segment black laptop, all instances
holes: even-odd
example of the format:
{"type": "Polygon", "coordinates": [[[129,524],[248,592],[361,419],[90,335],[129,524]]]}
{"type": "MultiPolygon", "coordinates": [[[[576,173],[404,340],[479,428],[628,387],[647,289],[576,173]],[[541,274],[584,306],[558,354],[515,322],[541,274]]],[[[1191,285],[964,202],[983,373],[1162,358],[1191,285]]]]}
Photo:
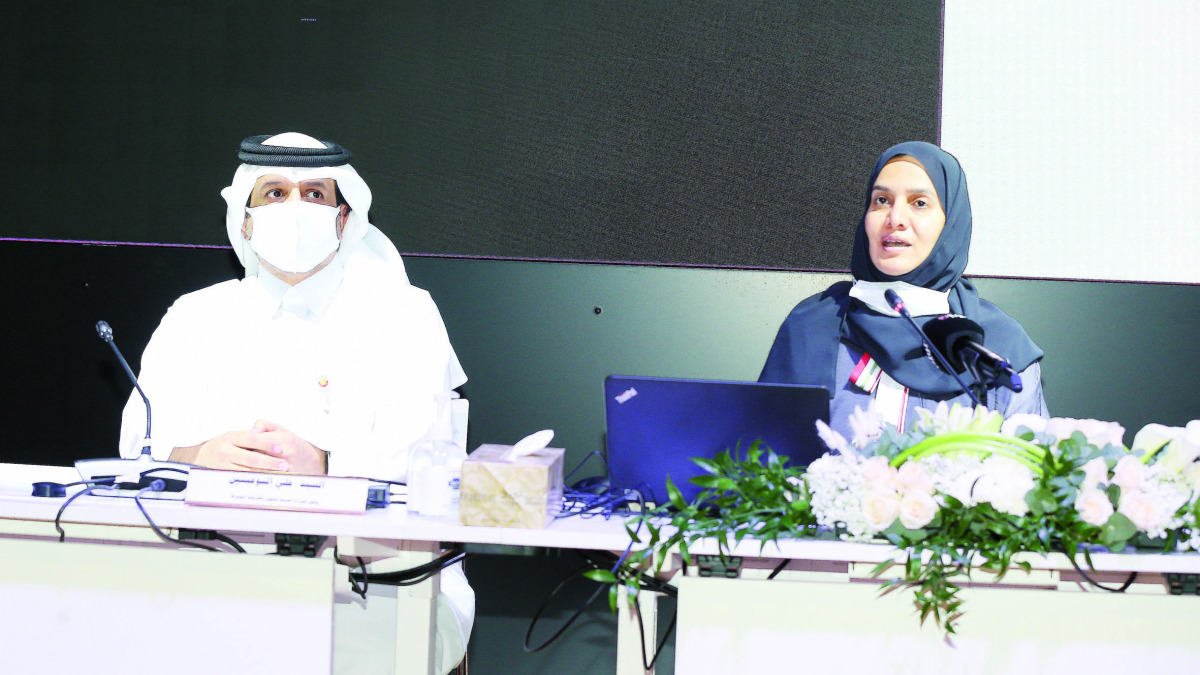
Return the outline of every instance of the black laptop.
{"type": "Polygon", "coordinates": [[[646,501],[661,505],[667,503],[666,482],[668,476],[688,501],[702,490],[687,479],[704,471],[689,458],[715,456],[719,451],[739,449],[744,453],[755,440],[760,440],[779,455],[787,456],[791,465],[806,465],[827,451],[816,433],[816,420],[829,420],[829,392],[823,387],[783,384],[644,377],[612,375],[605,379],[607,446],[610,482],[613,487],[639,490],[646,501]]]}

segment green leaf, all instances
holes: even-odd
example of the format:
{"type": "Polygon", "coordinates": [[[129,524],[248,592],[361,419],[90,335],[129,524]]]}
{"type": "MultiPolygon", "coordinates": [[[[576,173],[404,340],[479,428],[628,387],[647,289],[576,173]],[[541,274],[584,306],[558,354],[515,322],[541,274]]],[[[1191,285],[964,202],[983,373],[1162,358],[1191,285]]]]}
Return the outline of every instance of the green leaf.
{"type": "Polygon", "coordinates": [[[894,559],[889,559],[876,565],[870,572],[870,576],[877,577],[895,564],[894,559]]]}
{"type": "Polygon", "coordinates": [[[782,465],[782,459],[773,450],[768,447],[767,452],[767,467],[774,469],[779,469],[782,465]]]}
{"type": "Polygon", "coordinates": [[[608,569],[594,569],[585,572],[583,576],[594,581],[601,583],[616,583],[617,579],[616,575],[608,569]]]}
{"type": "Polygon", "coordinates": [[[1026,494],[1025,500],[1033,514],[1037,516],[1053,512],[1058,508],[1059,504],[1052,491],[1044,487],[1038,487],[1026,494]]]}
{"type": "Polygon", "coordinates": [[[1119,504],[1120,492],[1120,487],[1114,484],[1109,484],[1106,488],[1106,493],[1111,503],[1115,506],[1119,504]]]}
{"type": "Polygon", "coordinates": [[[1131,521],[1124,515],[1120,513],[1114,513],[1100,530],[1100,543],[1113,550],[1118,550],[1117,547],[1123,548],[1128,540],[1137,534],[1137,529],[1131,521]]]}
{"type": "Polygon", "coordinates": [[[635,577],[626,578],[624,585],[626,589],[631,605],[633,604],[633,599],[635,599],[639,590],[638,580],[635,577]]]}
{"type": "Polygon", "coordinates": [[[732,489],[733,485],[733,481],[723,476],[714,474],[701,474],[689,478],[690,482],[700,487],[717,489],[722,491],[732,489]]]}
{"type": "Polygon", "coordinates": [[[666,486],[669,502],[676,508],[682,510],[687,506],[683,498],[681,493],[669,477],[666,480],[666,486]]]}

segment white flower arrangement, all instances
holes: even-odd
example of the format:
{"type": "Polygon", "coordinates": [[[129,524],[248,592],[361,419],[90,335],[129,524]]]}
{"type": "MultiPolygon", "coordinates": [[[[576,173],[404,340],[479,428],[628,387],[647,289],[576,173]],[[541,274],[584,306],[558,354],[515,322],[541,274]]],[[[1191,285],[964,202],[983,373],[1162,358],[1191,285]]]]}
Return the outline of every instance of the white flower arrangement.
{"type": "Polygon", "coordinates": [[[883,537],[910,553],[904,577],[887,583],[914,586],[922,620],[931,613],[950,634],[958,612],[957,588],[949,577],[971,572],[964,551],[985,560],[980,566],[1003,576],[1015,551],[1064,552],[1073,559],[1080,546],[1104,546],[1118,551],[1134,540],[1161,541],[1164,548],[1200,551],[1200,505],[1200,420],[1179,428],[1149,424],[1136,435],[1132,449],[1122,446],[1124,429],[1118,424],[1096,420],[1017,415],[1005,421],[995,412],[941,404],[933,411],[919,410],[919,420],[907,434],[884,426],[872,408],[857,411],[852,418],[852,444],[823,424],[819,432],[831,451],[811,465],[803,477],[812,496],[811,509],[817,523],[836,532],[840,539],[862,541],[883,537]],[[939,529],[949,520],[957,524],[953,531],[981,533],[976,540],[950,538],[939,529]],[[912,565],[913,555],[928,562],[912,565]]]}
{"type": "Polygon", "coordinates": [[[961,611],[955,580],[981,568],[1003,578],[1017,553],[1064,553],[1074,562],[1100,546],[1116,552],[1133,543],[1155,545],[1161,550],[1200,551],[1200,420],[1179,428],[1149,424],[1136,434],[1131,448],[1122,445],[1124,428],[1111,422],[1017,415],[1005,420],[995,411],[940,404],[932,411],[920,410],[915,426],[905,433],[885,424],[872,406],[851,416],[851,440],[818,421],[818,433],[830,451],[806,467],[794,467],[757,442],[744,452],[720,452],[716,458],[695,460],[707,473],[692,481],[706,489],[690,504],[668,483],[671,513],[645,513],[650,539],[619,576],[600,570],[593,578],[634,589],[637,566],[676,546],[687,560],[687,545],[705,537],[727,542],[832,536],[851,541],[885,539],[905,553],[902,564],[890,560],[874,568],[877,577],[899,566],[903,573],[884,582],[884,588],[911,586],[922,622],[931,615],[949,636],[961,611]]]}
{"type": "MultiPolygon", "coordinates": [[[[872,405],[852,414],[853,443],[819,421],[819,433],[831,451],[813,463],[803,476],[812,495],[811,507],[818,523],[837,531],[843,540],[869,540],[899,524],[905,530],[918,530],[929,524],[950,498],[958,509],[987,505],[999,513],[1017,517],[1026,516],[1043,468],[1037,460],[1047,454],[1062,460],[1061,446],[1065,441],[1091,448],[1093,456],[1066,468],[1076,484],[1070,502],[1082,523],[1096,527],[1106,527],[1117,513],[1126,518],[1136,531],[1154,539],[1185,526],[1185,508],[1200,496],[1200,420],[1179,428],[1153,424],[1139,432],[1131,450],[1121,446],[1124,430],[1119,424],[1091,419],[1047,418],[1023,414],[1004,420],[992,411],[939,404],[935,411],[919,410],[919,418],[911,434],[885,433],[884,424],[872,405]],[[957,442],[918,458],[903,450],[957,435],[957,442]],[[980,439],[1001,443],[992,447],[977,444],[980,439]],[[1015,443],[1018,451],[1001,450],[1015,443]]],[[[1194,548],[1190,531],[1177,545],[1181,550],[1194,548]]]]}

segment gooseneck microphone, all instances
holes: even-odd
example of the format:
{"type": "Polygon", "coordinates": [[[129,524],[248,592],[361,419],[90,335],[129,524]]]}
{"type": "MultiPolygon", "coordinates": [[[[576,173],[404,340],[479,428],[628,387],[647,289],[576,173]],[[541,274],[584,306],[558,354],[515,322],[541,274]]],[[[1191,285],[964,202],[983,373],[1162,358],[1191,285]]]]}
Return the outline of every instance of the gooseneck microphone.
{"type": "Polygon", "coordinates": [[[186,487],[185,479],[191,468],[188,464],[155,460],[151,453],[151,406],[135,375],[113,340],[113,330],[104,320],[96,323],[97,333],[113,350],[146,407],[146,432],[141,451],[137,459],[109,458],[85,459],[75,461],[75,466],[84,482],[100,485],[115,486],[121,488],[144,488],[160,478],[151,474],[163,472],[182,474],[179,478],[164,478],[167,492],[178,492],[186,487]]]}
{"type": "Polygon", "coordinates": [[[981,326],[968,318],[956,315],[944,315],[927,322],[924,327],[924,332],[931,342],[948,356],[950,365],[957,371],[969,371],[978,381],[997,384],[1016,392],[1021,392],[1023,387],[1020,377],[1008,360],[983,346],[984,332],[981,326]]]}
{"type": "Polygon", "coordinates": [[[934,345],[913,319],[899,295],[893,289],[886,289],[884,295],[886,300],[893,310],[900,314],[912,328],[926,348],[941,368],[954,377],[959,386],[971,399],[975,406],[981,406],[979,398],[973,390],[965,384],[955,369],[951,367],[943,353],[934,345]]]}
{"type": "Polygon", "coordinates": [[[151,405],[132,370],[114,342],[112,329],[106,321],[97,321],[96,328],[99,335],[112,349],[145,404],[146,410],[146,430],[141,454],[149,456],[151,452],[151,405]]]}

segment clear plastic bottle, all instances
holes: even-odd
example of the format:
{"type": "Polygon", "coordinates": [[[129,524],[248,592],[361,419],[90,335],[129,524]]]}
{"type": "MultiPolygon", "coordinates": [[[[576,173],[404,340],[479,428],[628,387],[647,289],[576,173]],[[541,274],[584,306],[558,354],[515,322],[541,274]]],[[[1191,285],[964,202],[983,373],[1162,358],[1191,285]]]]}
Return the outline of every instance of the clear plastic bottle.
{"type": "Polygon", "coordinates": [[[423,438],[414,445],[410,451],[406,482],[407,486],[407,509],[410,514],[419,514],[423,511],[427,501],[428,483],[431,461],[431,449],[427,438],[423,438]]]}
{"type": "Polygon", "coordinates": [[[466,455],[465,450],[455,442],[451,417],[450,391],[437,395],[437,414],[428,434],[413,450],[410,458],[408,482],[408,510],[426,517],[458,519],[461,467],[466,455]]]}

